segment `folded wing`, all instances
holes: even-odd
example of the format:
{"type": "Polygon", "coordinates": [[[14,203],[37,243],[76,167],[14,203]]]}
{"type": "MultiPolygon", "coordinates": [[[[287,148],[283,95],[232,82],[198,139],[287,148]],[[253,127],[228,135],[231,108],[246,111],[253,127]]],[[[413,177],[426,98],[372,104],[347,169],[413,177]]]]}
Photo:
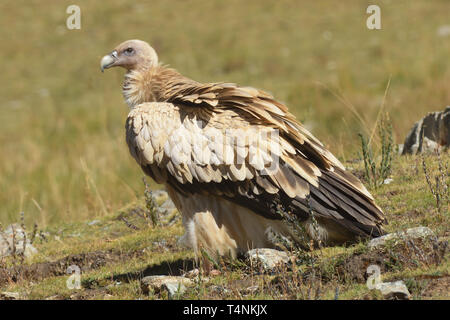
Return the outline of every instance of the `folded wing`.
{"type": "Polygon", "coordinates": [[[172,91],[167,103],[144,103],[134,108],[129,114],[126,125],[128,146],[132,155],[147,174],[159,183],[168,183],[179,192],[186,195],[200,192],[222,197],[235,202],[269,219],[281,219],[280,208],[296,215],[301,220],[308,220],[311,210],[320,217],[332,219],[357,235],[377,235],[381,233],[380,225],[384,220],[383,214],[359,180],[347,172],[336,158],[289,114],[285,106],[273,100],[271,96],[253,88],[239,88],[232,84],[213,84],[196,86],[192,84],[180,85],[172,91]]]}

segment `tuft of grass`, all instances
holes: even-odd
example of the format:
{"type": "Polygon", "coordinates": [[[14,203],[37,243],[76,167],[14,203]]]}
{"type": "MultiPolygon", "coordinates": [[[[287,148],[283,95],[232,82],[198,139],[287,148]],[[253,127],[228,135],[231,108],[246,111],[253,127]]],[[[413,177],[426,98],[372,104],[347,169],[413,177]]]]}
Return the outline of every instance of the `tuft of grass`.
{"type": "Polygon", "coordinates": [[[438,167],[437,172],[433,175],[431,175],[430,170],[427,165],[425,160],[425,156],[421,154],[422,162],[422,167],[428,187],[436,202],[436,207],[440,213],[444,209],[448,210],[450,203],[450,172],[448,166],[448,162],[444,162],[442,158],[439,150],[436,150],[437,156],[437,161],[438,167]]]}
{"type": "Polygon", "coordinates": [[[145,217],[150,218],[151,222],[152,222],[153,226],[157,226],[159,223],[159,218],[157,210],[157,205],[154,198],[152,194],[152,192],[146,180],[145,176],[142,177],[142,178],[145,188],[144,193],[146,210],[144,213],[145,217]]]}
{"type": "Polygon", "coordinates": [[[0,222],[0,239],[8,248],[6,256],[0,256],[0,269],[4,269],[1,276],[6,276],[11,281],[20,277],[21,273],[21,268],[25,263],[27,246],[32,245],[34,242],[38,233],[38,225],[35,223],[29,237],[24,218],[25,214],[21,211],[20,216],[20,231],[17,230],[17,224],[12,224],[10,225],[12,233],[10,242],[5,236],[4,229],[0,222]],[[21,244],[20,248],[17,247],[21,244]]]}
{"type": "Polygon", "coordinates": [[[373,188],[377,188],[384,183],[385,179],[389,177],[391,170],[394,148],[392,128],[392,124],[387,113],[382,117],[378,124],[379,134],[381,142],[380,159],[378,165],[373,152],[366,138],[361,134],[359,134],[361,144],[362,156],[364,161],[365,177],[369,184],[373,188]]]}

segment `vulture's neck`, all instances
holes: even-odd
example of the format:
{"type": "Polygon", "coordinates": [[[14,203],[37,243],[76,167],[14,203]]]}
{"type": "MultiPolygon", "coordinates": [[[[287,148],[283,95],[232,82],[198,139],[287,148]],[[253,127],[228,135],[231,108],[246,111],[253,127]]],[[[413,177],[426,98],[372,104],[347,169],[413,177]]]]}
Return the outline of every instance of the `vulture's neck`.
{"type": "Polygon", "coordinates": [[[122,88],[122,92],[125,100],[131,109],[135,107],[135,106],[145,102],[161,102],[169,100],[168,92],[175,79],[182,79],[183,77],[175,70],[159,65],[158,66],[135,70],[131,70],[126,73],[122,88]]]}

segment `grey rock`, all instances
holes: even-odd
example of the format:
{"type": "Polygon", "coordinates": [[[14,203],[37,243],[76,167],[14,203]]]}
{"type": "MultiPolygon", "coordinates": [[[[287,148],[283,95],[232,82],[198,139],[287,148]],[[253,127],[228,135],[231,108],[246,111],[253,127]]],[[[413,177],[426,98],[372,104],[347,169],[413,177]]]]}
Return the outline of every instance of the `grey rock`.
{"type": "Polygon", "coordinates": [[[401,155],[403,154],[404,144],[398,144],[398,154],[401,155]]]}
{"type": "Polygon", "coordinates": [[[173,299],[177,294],[181,294],[185,292],[187,286],[193,285],[194,283],[193,281],[185,277],[177,276],[173,276],[158,275],[154,276],[150,276],[144,277],[141,281],[141,287],[143,292],[147,294],[152,291],[156,293],[160,293],[164,290],[168,292],[169,299],[173,299]]]}
{"type": "Polygon", "coordinates": [[[191,278],[191,279],[194,278],[198,278],[198,277],[200,274],[200,270],[197,268],[195,268],[191,270],[186,272],[185,274],[184,272],[184,277],[191,278]]]}
{"type": "Polygon", "coordinates": [[[224,287],[225,286],[219,285],[214,285],[209,288],[210,292],[217,294],[222,296],[230,294],[231,291],[224,287]]]}
{"type": "Polygon", "coordinates": [[[379,290],[382,294],[385,299],[389,299],[406,300],[410,299],[411,295],[403,281],[398,281],[394,282],[383,282],[376,284],[374,289],[379,290]]]}
{"type": "Polygon", "coordinates": [[[183,294],[187,289],[186,286],[179,282],[177,283],[172,282],[168,282],[168,283],[163,284],[162,289],[166,290],[168,294],[168,298],[171,300],[176,297],[183,294]]]}
{"type": "Polygon", "coordinates": [[[21,254],[23,253],[26,258],[30,257],[37,253],[37,248],[33,247],[29,238],[29,237],[19,224],[14,224],[8,226],[4,231],[0,233],[0,257],[10,256],[13,252],[13,247],[15,247],[15,254],[21,254]],[[24,240],[26,237],[25,246],[25,253],[24,250],[24,240]]]}
{"type": "Polygon", "coordinates": [[[260,248],[258,249],[253,249],[247,252],[246,256],[248,260],[253,263],[253,262],[260,263],[265,270],[271,270],[277,266],[289,263],[290,259],[286,252],[268,248],[260,248]]]}
{"type": "Polygon", "coordinates": [[[92,226],[97,224],[101,222],[98,220],[94,220],[89,222],[88,221],[87,225],[92,226]]]}
{"type": "MultiPolygon", "coordinates": [[[[164,240],[158,241],[156,241],[152,242],[152,246],[154,249],[158,249],[166,251],[170,251],[169,250],[167,241],[163,239],[164,240]]],[[[152,249],[149,250],[152,251],[152,249]]]]}
{"type": "Polygon", "coordinates": [[[408,134],[405,140],[402,151],[402,155],[408,154],[427,153],[434,152],[444,147],[450,147],[450,106],[447,106],[445,110],[440,112],[435,112],[429,113],[423,118],[414,124],[414,125],[408,134]]]}
{"type": "Polygon", "coordinates": [[[403,231],[387,234],[373,239],[369,242],[368,247],[372,249],[374,248],[378,248],[382,246],[386,245],[386,242],[394,242],[401,241],[407,239],[412,239],[425,238],[434,235],[433,231],[427,227],[419,226],[421,227],[412,228],[405,230],[407,231],[403,231]]]}
{"type": "Polygon", "coordinates": [[[118,281],[115,282],[106,286],[107,289],[111,289],[112,288],[121,286],[122,282],[118,281]]]}
{"type": "Polygon", "coordinates": [[[0,300],[16,300],[20,299],[20,294],[17,292],[0,292],[0,300]]]}
{"type": "Polygon", "coordinates": [[[255,285],[253,286],[247,287],[243,292],[246,294],[254,294],[259,290],[259,286],[255,285]]]}

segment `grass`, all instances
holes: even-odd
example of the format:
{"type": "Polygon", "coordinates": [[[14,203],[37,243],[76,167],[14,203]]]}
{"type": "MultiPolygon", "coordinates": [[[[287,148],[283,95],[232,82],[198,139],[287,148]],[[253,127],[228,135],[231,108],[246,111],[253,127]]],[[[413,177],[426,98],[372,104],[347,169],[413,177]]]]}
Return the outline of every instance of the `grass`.
{"type": "MultiPolygon", "coordinates": [[[[436,235],[428,239],[386,244],[382,249],[369,249],[365,240],[349,247],[326,247],[297,253],[294,265],[281,267],[276,273],[264,273],[259,267],[244,260],[220,262],[217,266],[221,273],[206,279],[202,277],[193,279],[195,284],[177,299],[336,299],[381,299],[381,294],[368,289],[365,283],[367,278],[366,269],[369,264],[380,265],[382,281],[404,280],[414,299],[448,299],[448,285],[450,277],[450,251],[448,247],[450,218],[450,207],[442,208],[440,212],[428,187],[425,174],[421,168],[421,156],[397,157],[393,158],[392,182],[372,190],[389,221],[386,230],[392,232],[422,225],[431,228],[436,235]]],[[[7,260],[3,261],[3,270],[10,270],[13,265],[16,276],[9,278],[0,272],[0,291],[19,292],[22,299],[167,299],[166,293],[144,293],[139,280],[146,275],[172,274],[177,275],[194,267],[193,252],[178,246],[177,239],[183,232],[180,220],[173,224],[163,224],[153,225],[145,214],[147,198],[143,194],[138,200],[112,214],[98,219],[95,223],[91,220],[52,226],[38,232],[46,235],[45,239],[37,235],[34,245],[38,250],[38,255],[20,262],[20,266],[7,260]],[[73,264],[81,266],[81,289],[71,290],[66,287],[67,274],[64,269],[73,264]]],[[[426,156],[429,174],[439,174],[438,157],[426,156]]],[[[356,174],[364,172],[364,162],[360,160],[346,163],[347,167],[356,174]]],[[[450,153],[441,154],[441,161],[450,161],[450,153]]],[[[161,197],[153,206],[158,207],[167,198],[161,197]]]]}
{"type": "MultiPolygon", "coordinates": [[[[200,82],[228,81],[265,89],[287,104],[292,112],[342,161],[356,158],[360,150],[358,132],[370,138],[370,145],[379,150],[382,144],[376,129],[380,115],[389,111],[395,143],[401,143],[413,123],[430,111],[442,110],[450,102],[449,36],[438,36],[438,28],[449,23],[450,4],[447,0],[379,1],[382,17],[382,30],[374,31],[365,28],[367,1],[352,1],[346,4],[323,0],[302,2],[291,0],[269,1],[152,1],[144,4],[121,0],[102,2],[80,1],[82,29],[70,31],[65,28],[66,9],[73,1],[20,0],[0,3],[0,19],[6,27],[0,28],[2,72],[0,80],[0,221],[4,226],[16,221],[20,212],[25,212],[25,223],[30,231],[35,222],[48,233],[48,240],[36,239],[39,254],[25,264],[32,265],[92,252],[92,261],[100,261],[98,267],[88,268],[83,274],[82,290],[73,293],[64,286],[67,275],[53,275],[34,281],[25,279],[0,286],[4,290],[20,291],[27,298],[47,298],[55,295],[64,298],[149,298],[140,292],[138,276],[146,270],[162,272],[184,260],[192,259],[192,252],[177,247],[175,237],[182,234],[180,222],[167,227],[155,226],[128,214],[133,205],[145,206],[142,172],[130,156],[124,138],[124,123],[128,110],[121,96],[122,70],[112,70],[103,75],[99,69],[99,59],[124,39],[139,38],[153,44],[161,60],[200,82]],[[135,231],[118,216],[140,229],[135,231]],[[164,240],[168,245],[168,252],[159,243],[164,240]],[[100,220],[99,224],[87,225],[95,219],[100,220]]],[[[436,197],[429,191],[419,157],[405,156],[392,159],[392,183],[371,191],[388,216],[388,232],[423,225],[432,228],[441,239],[448,239],[448,205],[436,209],[436,197]]],[[[289,278],[278,280],[254,277],[239,269],[226,271],[212,282],[229,290],[229,298],[311,298],[317,294],[317,286],[305,292],[303,288],[318,284],[317,280],[296,279],[297,291],[287,286],[289,278]],[[255,281],[261,289],[253,293],[245,293],[249,281],[255,281]],[[235,282],[242,277],[246,283],[235,282]]],[[[406,278],[415,298],[440,298],[443,294],[427,289],[429,285],[440,287],[437,281],[448,281],[448,259],[437,266],[406,267],[383,274],[387,279],[406,278]],[[431,275],[440,274],[437,280],[431,275]]],[[[318,297],[332,299],[339,288],[339,298],[357,299],[373,297],[362,282],[343,282],[335,276],[319,289],[318,297]]],[[[343,259],[365,244],[360,244],[355,248],[325,248],[316,260],[327,271],[335,267],[326,261],[343,259]]],[[[211,284],[202,284],[185,296],[218,298],[211,284]]],[[[430,157],[425,160],[431,176],[439,175],[437,159],[430,157]]],[[[362,161],[345,162],[361,178],[364,174],[362,161]]],[[[159,188],[151,181],[151,188],[159,188]]]]}
{"type": "Polygon", "coordinates": [[[329,1],[299,2],[294,0],[270,1],[229,1],[225,2],[193,1],[152,1],[147,4],[116,0],[107,3],[80,1],[82,30],[66,30],[66,8],[74,1],[20,0],[0,3],[0,19],[6,27],[1,29],[0,59],[4,61],[0,83],[0,203],[1,207],[0,220],[4,225],[13,221],[20,211],[27,212],[27,224],[53,225],[65,221],[78,221],[107,215],[135,200],[142,192],[141,171],[129,155],[124,139],[124,122],[128,110],[121,96],[122,70],[112,70],[105,74],[99,72],[99,59],[124,39],[135,38],[146,40],[156,48],[163,62],[200,81],[230,81],[265,89],[287,104],[292,112],[341,159],[352,159],[359,148],[357,133],[371,134],[389,82],[389,91],[383,108],[391,114],[395,142],[401,143],[412,124],[427,112],[443,109],[450,101],[448,55],[450,44],[447,37],[438,36],[437,31],[440,26],[448,24],[449,2],[444,0],[420,1],[379,1],[382,17],[382,30],[372,31],[365,27],[367,2],[361,1],[338,4],[329,1]]]}

